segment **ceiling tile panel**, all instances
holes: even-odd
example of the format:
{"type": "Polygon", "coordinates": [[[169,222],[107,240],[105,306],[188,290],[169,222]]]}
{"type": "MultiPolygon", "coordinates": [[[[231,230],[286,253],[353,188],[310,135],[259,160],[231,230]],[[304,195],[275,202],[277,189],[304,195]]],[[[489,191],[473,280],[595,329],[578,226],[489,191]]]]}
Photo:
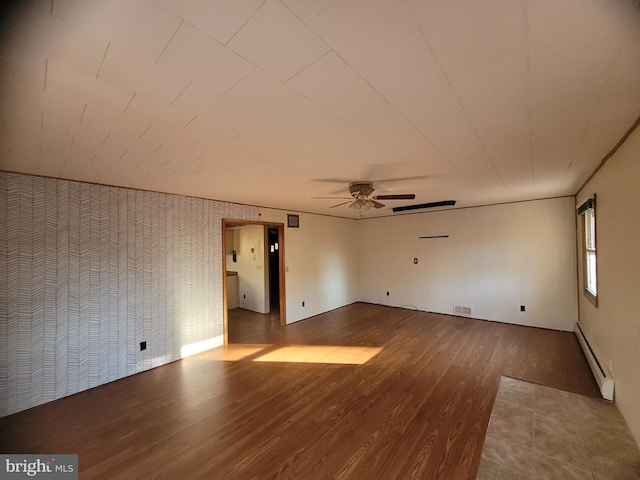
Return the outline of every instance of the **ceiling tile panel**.
{"type": "Polygon", "coordinates": [[[201,0],[156,0],[157,3],[209,36],[224,45],[228,42],[251,17],[264,2],[264,0],[219,0],[215,1],[201,0]]]}
{"type": "MultiPolygon", "coordinates": [[[[637,100],[640,96],[640,69],[640,38],[634,41],[630,41],[622,46],[615,56],[605,87],[604,96],[608,98],[625,97],[632,100],[633,104],[637,104],[633,99],[637,100]]],[[[640,24],[637,33],[640,37],[640,24]]]]}
{"type": "Polygon", "coordinates": [[[247,154],[260,156],[264,155],[265,160],[266,162],[269,155],[267,154],[277,148],[276,144],[270,141],[270,139],[264,140],[267,135],[263,136],[248,133],[244,133],[229,141],[225,146],[237,153],[247,154]]]}
{"type": "MultiPolygon", "coordinates": [[[[335,148],[315,137],[309,135],[293,126],[281,124],[277,124],[276,126],[268,131],[268,140],[271,144],[276,145],[278,150],[282,151],[285,150],[294,155],[296,154],[328,164],[337,157],[335,148]]],[[[259,138],[263,137],[267,131],[259,132],[259,138]]],[[[305,168],[304,162],[300,168],[305,168]]]]}
{"type": "Polygon", "coordinates": [[[594,0],[568,0],[560,2],[548,0],[527,1],[529,28],[529,49],[532,74],[549,65],[561,65],[575,57],[592,56],[596,59],[610,57],[617,49],[623,32],[620,27],[628,11],[620,8],[621,2],[606,2],[594,0]]]}
{"type": "Polygon", "coordinates": [[[230,49],[247,59],[281,81],[285,81],[299,72],[329,51],[329,47],[307,28],[304,23],[285,6],[277,0],[268,0],[237,34],[231,39],[227,45],[230,49]]]}
{"type": "Polygon", "coordinates": [[[436,56],[449,81],[454,85],[458,83],[478,76],[504,64],[510,63],[522,57],[524,50],[524,25],[521,14],[516,12],[501,23],[490,25],[437,51],[436,56]]]}
{"type": "Polygon", "coordinates": [[[397,0],[347,0],[333,3],[310,23],[311,29],[315,32],[343,58],[351,65],[358,65],[392,45],[396,44],[403,39],[417,31],[417,26],[402,3],[397,0]]]}
{"type": "Polygon", "coordinates": [[[539,67],[530,74],[530,97],[533,102],[548,97],[552,97],[564,94],[574,95],[579,94],[586,97],[602,94],[610,75],[612,62],[616,55],[608,55],[604,57],[598,57],[592,53],[567,59],[561,64],[551,64],[539,67]]]}
{"type": "Polygon", "coordinates": [[[288,6],[306,25],[336,1],[337,0],[282,0],[284,4],[288,6]]]}
{"type": "Polygon", "coordinates": [[[159,141],[163,144],[166,138],[172,138],[180,133],[188,125],[193,123],[197,117],[171,106],[162,106],[143,97],[134,97],[122,115],[121,120],[117,126],[120,131],[129,131],[130,135],[152,145],[159,141]]]}
{"type": "Polygon", "coordinates": [[[445,84],[441,79],[432,76],[431,78],[400,91],[387,98],[390,103],[402,114],[409,119],[422,118],[432,112],[439,110],[446,110],[451,103],[460,104],[456,100],[455,96],[450,87],[445,84]]]}
{"type": "Polygon", "coordinates": [[[92,104],[94,109],[105,109],[109,112],[114,111],[124,111],[135,92],[130,90],[126,90],[90,76],[79,75],[62,65],[55,62],[48,62],[46,91],[56,98],[72,104],[92,104]]]}
{"type": "Polygon", "coordinates": [[[488,158],[475,134],[471,131],[466,123],[447,126],[440,129],[433,135],[432,140],[434,145],[442,155],[448,159],[458,170],[468,177],[472,177],[476,175],[484,174],[495,175],[495,170],[488,158]]]}
{"type": "Polygon", "coordinates": [[[521,201],[530,199],[535,193],[535,184],[533,178],[533,172],[531,169],[528,173],[522,172],[518,175],[511,177],[503,177],[502,179],[506,189],[509,193],[510,201],[521,201]]]}
{"type": "Polygon", "coordinates": [[[501,24],[516,15],[521,15],[522,3],[508,0],[478,1],[474,0],[405,0],[414,17],[421,27],[434,50],[439,50],[460,40],[474,35],[490,26],[501,24]]]}
{"type": "Polygon", "coordinates": [[[86,108],[83,108],[76,130],[77,141],[84,143],[91,143],[96,145],[100,145],[110,131],[123,120],[121,112],[105,109],[99,105],[93,104],[86,104],[86,108]]]}
{"type": "Polygon", "coordinates": [[[234,129],[242,134],[251,133],[258,131],[272,124],[273,120],[271,118],[252,109],[248,108],[241,112],[241,113],[230,120],[224,125],[234,129]]]}
{"type": "Polygon", "coordinates": [[[172,107],[176,108],[211,123],[213,125],[221,125],[225,123],[242,112],[247,106],[213,90],[204,84],[197,82],[193,82],[171,103],[172,107]]]}
{"type": "Polygon", "coordinates": [[[53,14],[73,24],[81,27],[86,31],[97,37],[114,43],[130,50],[148,61],[155,62],[169,42],[180,24],[180,19],[162,7],[151,0],[56,0],[53,4],[53,14]]]}
{"type": "Polygon", "coordinates": [[[412,95],[419,95],[423,92],[425,98],[430,100],[427,105],[421,104],[420,107],[441,103],[436,99],[450,96],[447,85],[444,81],[438,65],[419,34],[413,34],[379,53],[355,69],[374,88],[384,96],[390,98],[407,91],[412,95]]]}
{"type": "Polygon", "coordinates": [[[189,84],[189,80],[156,64],[146,61],[142,61],[133,53],[116,45],[111,45],[104,58],[98,77],[101,80],[150,99],[167,105],[175,99],[189,84]]]}
{"type": "Polygon", "coordinates": [[[439,129],[458,124],[463,124],[466,120],[465,114],[458,101],[453,101],[440,106],[419,111],[408,117],[410,122],[428,139],[434,137],[439,129]]]}
{"type": "Polygon", "coordinates": [[[306,99],[302,99],[285,111],[281,112],[280,121],[302,131],[311,137],[319,140],[334,147],[328,151],[334,155],[347,154],[350,160],[368,160],[372,162],[381,162],[395,155],[369,138],[361,132],[321,107],[306,99]]]}
{"type": "Polygon", "coordinates": [[[85,75],[96,76],[108,44],[108,40],[96,38],[88,32],[44,11],[36,9],[31,11],[18,20],[19,24],[14,28],[19,29],[20,34],[9,38],[3,47],[5,51],[19,52],[24,55],[35,56],[52,59],[63,64],[72,70],[85,75]]]}
{"type": "Polygon", "coordinates": [[[518,173],[531,168],[532,161],[531,148],[531,139],[527,114],[523,113],[515,116],[505,117],[491,123],[485,123],[475,128],[483,147],[502,176],[507,177],[518,176],[518,173]]]}
{"type": "Polygon", "coordinates": [[[532,146],[534,152],[558,147],[575,148],[581,140],[593,114],[598,101],[598,97],[583,97],[579,95],[570,96],[552,97],[531,104],[531,124],[532,146]]]}
{"type": "Polygon", "coordinates": [[[527,86],[524,61],[519,59],[501,65],[473,78],[457,83],[454,87],[457,97],[472,124],[479,125],[486,123],[492,123],[502,118],[509,117],[520,114],[526,111],[528,107],[529,97],[527,86]]]}
{"type": "Polygon", "coordinates": [[[287,84],[317,104],[327,108],[337,105],[368,88],[367,84],[334,52],[330,52],[288,81],[287,84]]]}
{"type": "Polygon", "coordinates": [[[20,111],[13,114],[8,121],[3,115],[2,127],[0,131],[0,135],[2,139],[2,143],[8,155],[0,157],[0,168],[10,169],[8,165],[13,165],[21,159],[20,151],[28,150],[31,153],[35,148],[38,158],[41,153],[37,151],[38,145],[41,140],[43,124],[43,108],[41,103],[35,103],[24,102],[20,111]],[[30,138],[29,142],[21,141],[25,138],[30,138]]]}
{"type": "Polygon", "coordinates": [[[99,161],[97,153],[99,149],[91,143],[84,143],[80,140],[76,140],[73,145],[65,154],[65,159],[60,171],[61,178],[72,178],[80,180],[89,181],[96,175],[100,173],[100,169],[106,170],[104,166],[98,166],[99,161]]]}
{"type": "MultiPolygon", "coordinates": [[[[334,54],[330,53],[288,82],[292,86],[307,97],[322,106],[330,112],[368,137],[398,155],[418,155],[422,158],[428,155],[429,145],[405,119],[401,118],[395,109],[390,105],[334,54]],[[417,143],[406,144],[407,136],[417,143]]],[[[412,160],[415,158],[405,158],[405,160],[412,160]]]]}
{"type": "Polygon", "coordinates": [[[225,97],[229,98],[239,103],[250,107],[267,115],[276,115],[277,112],[298,101],[302,96],[289,86],[283,83],[260,69],[256,68],[233,87],[225,93],[225,97]]]}
{"type": "Polygon", "coordinates": [[[48,67],[48,62],[46,58],[36,55],[27,55],[19,53],[15,51],[9,51],[0,55],[0,101],[3,105],[7,105],[11,103],[11,98],[21,98],[28,101],[31,98],[39,95],[45,91],[45,73],[48,67]]]}
{"type": "Polygon", "coordinates": [[[207,86],[212,90],[219,93],[224,93],[254,68],[252,64],[188,24],[183,22],[158,60],[158,64],[176,73],[207,86]]]}
{"type": "Polygon", "coordinates": [[[416,129],[403,117],[395,111],[389,108],[387,114],[379,117],[370,122],[364,123],[363,128],[370,136],[404,160],[413,164],[427,174],[451,174],[454,170],[450,162],[440,154],[433,144],[416,129]]]}
{"type": "Polygon", "coordinates": [[[186,128],[182,129],[179,133],[181,140],[181,144],[185,146],[185,149],[190,147],[199,150],[205,147],[200,144],[194,144],[199,140],[206,145],[224,145],[241,133],[229,123],[224,125],[212,124],[206,118],[198,116],[193,119],[186,128]]]}

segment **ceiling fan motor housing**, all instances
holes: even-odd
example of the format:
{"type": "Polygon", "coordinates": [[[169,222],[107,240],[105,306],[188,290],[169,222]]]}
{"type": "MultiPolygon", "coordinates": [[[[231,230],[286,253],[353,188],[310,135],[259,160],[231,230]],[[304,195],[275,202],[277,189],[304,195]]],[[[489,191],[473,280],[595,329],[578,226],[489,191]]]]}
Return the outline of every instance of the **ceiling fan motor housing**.
{"type": "Polygon", "coordinates": [[[373,187],[371,182],[365,182],[359,181],[357,182],[353,182],[349,184],[349,191],[351,195],[355,198],[361,196],[367,197],[371,195],[375,190],[373,187]]]}

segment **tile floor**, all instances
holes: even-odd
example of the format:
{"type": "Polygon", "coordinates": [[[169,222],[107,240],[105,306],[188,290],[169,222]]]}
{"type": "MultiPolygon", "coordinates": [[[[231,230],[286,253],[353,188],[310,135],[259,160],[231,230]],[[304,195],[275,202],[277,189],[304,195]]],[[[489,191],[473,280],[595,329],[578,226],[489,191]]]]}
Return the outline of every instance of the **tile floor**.
{"type": "Polygon", "coordinates": [[[522,480],[526,479],[591,480],[640,480],[640,451],[619,411],[612,403],[502,376],[486,435],[477,480],[522,480]]]}

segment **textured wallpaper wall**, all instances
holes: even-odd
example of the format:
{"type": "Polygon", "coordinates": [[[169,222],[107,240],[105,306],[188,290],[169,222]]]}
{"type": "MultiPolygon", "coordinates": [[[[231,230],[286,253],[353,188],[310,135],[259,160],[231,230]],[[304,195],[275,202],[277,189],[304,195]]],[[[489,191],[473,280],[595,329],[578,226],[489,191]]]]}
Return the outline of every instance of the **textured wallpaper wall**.
{"type": "Polygon", "coordinates": [[[258,220],[258,208],[254,207],[187,197],[0,172],[0,417],[182,358],[183,347],[221,337],[223,333],[223,315],[221,218],[258,220]],[[142,340],[148,342],[145,352],[138,349],[142,340]]]}

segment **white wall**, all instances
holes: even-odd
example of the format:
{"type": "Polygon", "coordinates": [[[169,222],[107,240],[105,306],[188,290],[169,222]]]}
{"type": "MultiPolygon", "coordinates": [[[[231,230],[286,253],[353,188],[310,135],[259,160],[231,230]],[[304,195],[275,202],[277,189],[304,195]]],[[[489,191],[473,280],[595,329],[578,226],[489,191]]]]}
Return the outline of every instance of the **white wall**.
{"type": "Polygon", "coordinates": [[[269,312],[268,269],[268,260],[265,248],[265,234],[263,225],[244,225],[233,229],[234,248],[237,253],[237,261],[233,262],[232,255],[226,255],[226,267],[228,271],[234,271],[238,273],[238,279],[239,307],[259,313],[264,314],[269,312]]]}
{"type": "Polygon", "coordinates": [[[361,248],[359,277],[360,299],[367,302],[452,314],[454,305],[471,307],[470,317],[569,331],[577,320],[574,197],[561,198],[501,205],[424,213],[358,221],[358,235],[361,248]],[[423,239],[418,237],[449,234],[449,238],[423,239]],[[525,312],[520,311],[520,305],[525,305],[525,312]]]}
{"type": "Polygon", "coordinates": [[[356,226],[355,220],[300,213],[300,228],[287,228],[287,212],[260,207],[260,221],[285,224],[284,235],[285,274],[287,310],[287,324],[359,301],[358,292],[356,226]]]}
{"type": "MultiPolygon", "coordinates": [[[[615,381],[615,400],[636,439],[640,444],[640,346],[640,209],[640,130],[637,129],[582,190],[577,195],[575,203],[580,204],[595,193],[597,197],[596,212],[596,232],[598,291],[598,307],[593,306],[582,293],[582,265],[580,264],[580,289],[579,293],[580,319],[585,334],[600,360],[608,364],[615,381]]],[[[580,228],[578,238],[579,252],[582,248],[582,237],[580,228]]]]}

